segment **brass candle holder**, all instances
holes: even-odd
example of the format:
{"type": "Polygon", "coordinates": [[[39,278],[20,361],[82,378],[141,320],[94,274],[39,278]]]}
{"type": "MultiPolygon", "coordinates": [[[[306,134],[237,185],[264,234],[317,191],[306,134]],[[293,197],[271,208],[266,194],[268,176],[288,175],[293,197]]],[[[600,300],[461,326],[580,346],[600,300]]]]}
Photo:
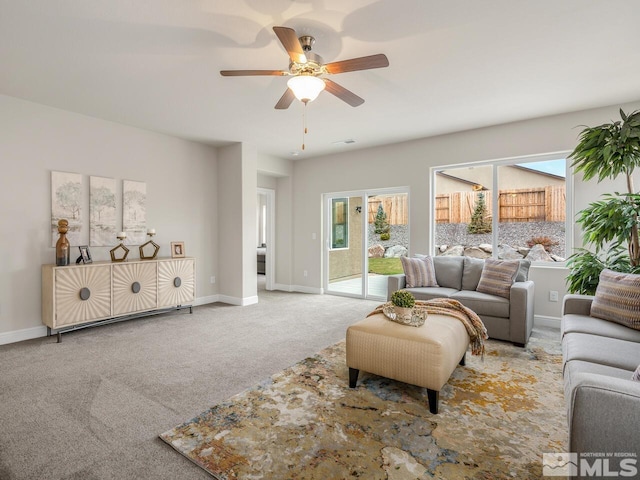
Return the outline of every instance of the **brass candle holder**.
{"type": "Polygon", "coordinates": [[[120,232],[117,236],[118,240],[120,240],[120,244],[110,250],[111,262],[125,262],[129,252],[128,248],[124,246],[123,242],[126,237],[126,232],[120,232]],[[121,257],[118,255],[122,255],[121,257]]]}
{"type": "Polygon", "coordinates": [[[141,260],[148,260],[155,259],[159,251],[160,246],[154,242],[153,243],[152,237],[156,234],[155,229],[151,229],[146,233],[150,238],[148,241],[139,247],[140,257],[141,260]]]}

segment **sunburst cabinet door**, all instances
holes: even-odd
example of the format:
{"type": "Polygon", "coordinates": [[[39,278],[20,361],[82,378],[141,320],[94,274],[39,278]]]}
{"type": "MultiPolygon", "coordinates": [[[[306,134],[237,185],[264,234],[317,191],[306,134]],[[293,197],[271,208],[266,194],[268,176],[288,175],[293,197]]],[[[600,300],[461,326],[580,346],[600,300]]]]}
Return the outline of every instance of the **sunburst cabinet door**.
{"type": "Polygon", "coordinates": [[[155,263],[143,263],[122,264],[113,265],[113,303],[114,315],[118,315],[143,311],[155,309],[157,305],[157,269],[155,263]]]}
{"type": "Polygon", "coordinates": [[[158,289],[159,307],[166,307],[192,304],[195,299],[195,264],[193,259],[174,260],[158,261],[158,289]]]}
{"type": "Polygon", "coordinates": [[[55,326],[65,326],[110,317],[111,313],[111,287],[110,266],[91,266],[72,268],[60,268],[55,271],[55,326]]]}

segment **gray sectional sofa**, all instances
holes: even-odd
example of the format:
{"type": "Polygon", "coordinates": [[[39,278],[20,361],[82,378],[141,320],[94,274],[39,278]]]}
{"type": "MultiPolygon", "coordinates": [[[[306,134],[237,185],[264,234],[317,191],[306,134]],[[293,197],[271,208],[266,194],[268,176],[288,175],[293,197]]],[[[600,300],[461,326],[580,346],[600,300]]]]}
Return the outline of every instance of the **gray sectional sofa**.
{"type": "MultiPolygon", "coordinates": [[[[590,316],[591,306],[594,297],[583,295],[568,295],[564,297],[561,331],[562,335],[564,384],[569,430],[569,451],[580,454],[601,453],[619,453],[632,452],[640,456],[640,382],[631,380],[633,373],[640,364],[640,332],[624,325],[590,316]]],[[[617,458],[609,458],[611,470],[617,470],[617,458]]]]}
{"type": "Polygon", "coordinates": [[[409,290],[419,301],[445,297],[455,299],[478,314],[486,326],[490,338],[509,341],[519,346],[525,346],[532,331],[534,312],[534,282],[527,280],[529,262],[521,261],[521,268],[511,288],[509,299],[476,291],[482,272],[484,260],[460,256],[434,256],[433,260],[438,287],[424,287],[406,288],[406,279],[404,274],[388,276],[388,300],[394,291],[402,289],[409,290]]]}

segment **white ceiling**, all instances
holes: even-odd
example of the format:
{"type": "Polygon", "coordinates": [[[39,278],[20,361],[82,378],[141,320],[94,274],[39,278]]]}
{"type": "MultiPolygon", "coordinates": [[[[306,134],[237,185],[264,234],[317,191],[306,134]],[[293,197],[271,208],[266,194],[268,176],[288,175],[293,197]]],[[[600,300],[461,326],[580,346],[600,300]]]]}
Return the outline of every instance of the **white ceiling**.
{"type": "Polygon", "coordinates": [[[313,51],[329,62],[384,52],[391,62],[388,68],[333,75],[332,79],[365,99],[364,105],[354,108],[325,92],[307,107],[308,132],[301,158],[577,110],[640,100],[640,3],[636,0],[288,0],[0,0],[0,93],[104,119],[217,145],[240,141],[255,144],[259,152],[289,158],[302,144],[302,104],[296,101],[285,111],[272,108],[286,89],[286,77],[220,77],[220,69],[288,69],[288,56],[270,27],[276,25],[288,26],[317,38],[313,51]],[[353,144],[334,143],[353,138],[353,144]]]}

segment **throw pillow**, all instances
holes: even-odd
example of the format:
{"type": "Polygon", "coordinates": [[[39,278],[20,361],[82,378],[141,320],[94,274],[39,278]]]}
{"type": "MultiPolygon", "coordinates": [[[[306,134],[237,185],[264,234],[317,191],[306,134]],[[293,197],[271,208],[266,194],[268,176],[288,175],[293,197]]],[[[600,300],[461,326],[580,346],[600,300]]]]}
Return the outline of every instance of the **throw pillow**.
{"type": "Polygon", "coordinates": [[[599,281],[591,308],[591,316],[618,323],[640,331],[640,274],[628,274],[615,272],[605,268],[600,274],[599,281]]]}
{"type": "Polygon", "coordinates": [[[640,365],[639,365],[634,372],[632,376],[632,380],[636,381],[640,381],[640,365]]]}
{"type": "Polygon", "coordinates": [[[520,267],[520,262],[517,260],[499,260],[488,258],[485,262],[480,280],[475,291],[503,297],[509,299],[510,297],[510,290],[520,267]]]}
{"type": "Polygon", "coordinates": [[[531,264],[530,260],[523,259],[518,261],[520,264],[518,272],[515,279],[515,282],[524,282],[528,280],[528,275],[531,264]]]}
{"type": "Polygon", "coordinates": [[[470,257],[464,257],[462,281],[462,290],[472,291],[476,290],[481,277],[484,264],[484,260],[470,257]]]}
{"type": "Polygon", "coordinates": [[[406,279],[406,287],[410,288],[417,287],[436,287],[438,286],[435,275],[435,271],[432,257],[428,256],[427,257],[415,258],[400,257],[403,269],[406,279]]]}

